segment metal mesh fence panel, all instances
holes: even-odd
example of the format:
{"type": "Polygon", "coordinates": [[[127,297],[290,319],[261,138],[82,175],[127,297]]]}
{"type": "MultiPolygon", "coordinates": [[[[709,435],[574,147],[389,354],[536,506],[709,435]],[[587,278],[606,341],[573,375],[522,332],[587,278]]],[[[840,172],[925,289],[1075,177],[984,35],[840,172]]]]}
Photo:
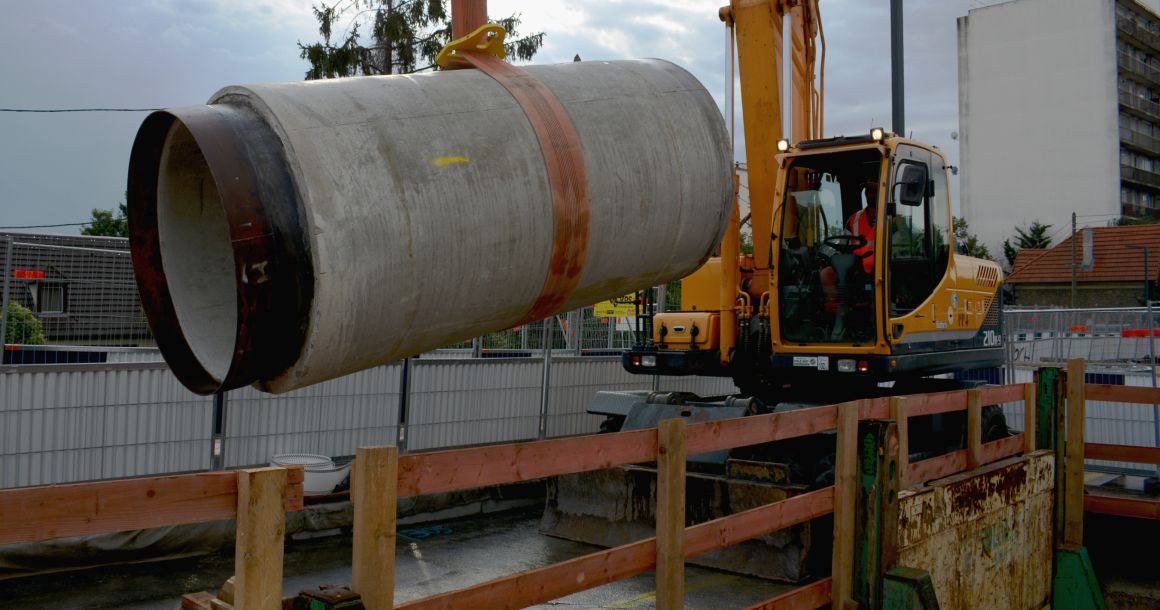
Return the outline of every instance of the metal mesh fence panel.
{"type": "Polygon", "coordinates": [[[49,345],[138,347],[155,345],[141,307],[130,258],[128,240],[123,238],[10,234],[0,234],[0,260],[3,266],[3,282],[0,286],[0,298],[7,313],[2,322],[4,342],[9,345],[49,345]]]}

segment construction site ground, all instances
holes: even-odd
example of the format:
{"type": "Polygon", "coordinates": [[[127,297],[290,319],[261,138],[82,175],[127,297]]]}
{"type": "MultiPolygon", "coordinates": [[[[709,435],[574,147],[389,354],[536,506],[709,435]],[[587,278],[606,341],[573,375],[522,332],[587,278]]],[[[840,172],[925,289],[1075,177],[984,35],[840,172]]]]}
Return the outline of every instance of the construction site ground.
{"type": "MultiPolygon", "coordinates": [[[[537,531],[540,509],[531,508],[501,513],[400,528],[396,558],[397,582],[396,602],[405,602],[593,552],[595,547],[541,535],[537,531]]],[[[233,572],[232,548],[214,555],[107,567],[0,581],[0,608],[111,608],[171,610],[180,606],[180,594],[204,590],[215,591],[233,572]]],[[[1109,608],[1160,608],[1160,575],[1147,552],[1160,544],[1160,523],[1089,514],[1087,521],[1088,544],[1109,608]]],[[[289,542],[286,547],[284,592],[287,596],[302,589],[323,584],[348,584],[351,579],[351,542],[349,531],[289,542]]],[[[686,608],[709,610],[746,607],[793,589],[790,585],[690,566],[686,568],[686,608]]],[[[572,595],[539,607],[569,607],[599,609],[656,608],[653,573],[572,595]]]]}

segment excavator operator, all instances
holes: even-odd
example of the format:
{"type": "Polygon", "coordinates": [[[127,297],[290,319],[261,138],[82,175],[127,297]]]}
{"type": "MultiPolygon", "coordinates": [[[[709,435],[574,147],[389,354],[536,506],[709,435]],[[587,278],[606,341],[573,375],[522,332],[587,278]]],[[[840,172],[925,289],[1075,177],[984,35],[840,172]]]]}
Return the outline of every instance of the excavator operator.
{"type": "MultiPolygon", "coordinates": [[[[878,182],[872,175],[861,183],[865,207],[852,214],[846,221],[845,226],[851,236],[860,239],[856,248],[834,255],[829,264],[819,270],[819,281],[826,298],[824,307],[826,312],[834,315],[831,339],[840,340],[847,337],[847,316],[855,309],[860,300],[859,293],[850,282],[854,279],[846,273],[857,268],[859,260],[863,270],[868,276],[873,274],[874,267],[875,239],[875,231],[877,211],[878,182]],[[837,259],[841,257],[848,257],[852,254],[855,258],[841,264],[846,271],[839,271],[837,259]],[[844,291],[840,286],[847,286],[844,291]]],[[[857,323],[859,334],[864,334],[870,327],[863,323],[857,323]]]]}
{"type": "Polygon", "coordinates": [[[851,234],[866,240],[865,245],[858,248],[852,252],[861,259],[864,271],[868,274],[872,274],[874,266],[875,232],[877,213],[876,205],[878,194],[878,186],[876,178],[869,178],[863,185],[866,207],[853,214],[847,221],[847,227],[851,234]]]}

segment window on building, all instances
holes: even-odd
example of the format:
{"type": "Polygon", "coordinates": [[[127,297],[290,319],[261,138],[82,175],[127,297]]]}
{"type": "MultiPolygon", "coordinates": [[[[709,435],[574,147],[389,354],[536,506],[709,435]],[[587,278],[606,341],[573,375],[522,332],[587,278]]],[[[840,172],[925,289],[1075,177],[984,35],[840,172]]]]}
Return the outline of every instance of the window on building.
{"type": "Polygon", "coordinates": [[[67,284],[60,282],[37,283],[32,292],[34,309],[37,313],[60,314],[67,312],[67,284]]]}

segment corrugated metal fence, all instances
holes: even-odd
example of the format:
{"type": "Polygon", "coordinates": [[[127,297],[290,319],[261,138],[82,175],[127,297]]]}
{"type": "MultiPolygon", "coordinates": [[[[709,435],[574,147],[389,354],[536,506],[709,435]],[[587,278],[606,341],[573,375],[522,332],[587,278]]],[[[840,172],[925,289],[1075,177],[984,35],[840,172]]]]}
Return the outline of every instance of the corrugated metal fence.
{"type": "MultiPolygon", "coordinates": [[[[115,364],[29,365],[0,368],[0,488],[208,469],[212,466],[213,400],[186,391],[163,363],[134,362],[115,364]]],[[[379,367],[282,395],[269,395],[247,388],[228,393],[225,412],[223,466],[234,467],[265,463],[273,454],[299,452],[335,456],[350,456],[359,445],[392,444],[398,440],[402,364],[379,367]]],[[[411,361],[405,422],[408,451],[538,438],[540,429],[543,362],[538,358],[485,358],[455,359],[423,357],[411,361]]],[[[597,389],[653,389],[653,378],[626,374],[616,357],[556,356],[552,358],[548,410],[541,416],[547,437],[597,432],[601,418],[584,412],[587,401],[597,389]]],[[[660,388],[711,395],[734,391],[730,380],[710,378],[661,378],[660,388]]]]}
{"type": "MultiPolygon", "coordinates": [[[[0,368],[0,488],[208,469],[213,466],[214,400],[189,393],[170,373],[155,350],[104,348],[106,361],[100,364],[19,365],[0,368]]],[[[491,337],[411,360],[405,414],[405,448],[415,450],[530,439],[561,436],[596,432],[601,418],[585,413],[585,406],[596,390],[654,389],[654,378],[628,375],[615,356],[579,356],[580,352],[601,347],[621,348],[631,335],[581,311],[557,320],[561,332],[554,333],[547,410],[543,412],[542,326],[513,330],[506,342],[491,337]]],[[[397,362],[282,395],[268,395],[246,388],[227,394],[221,466],[234,467],[265,463],[273,454],[297,452],[347,457],[360,445],[398,443],[403,365],[397,362]]],[[[1090,358],[1089,382],[1148,386],[1152,383],[1146,362],[1149,324],[1144,309],[1132,310],[1029,310],[1006,312],[1006,341],[1011,357],[1005,372],[996,370],[994,382],[1028,382],[1034,367],[1077,357],[1090,358]]],[[[1150,446],[1157,442],[1153,406],[1091,402],[1088,408],[1087,437],[1094,442],[1150,446]]],[[[657,388],[709,395],[734,392],[730,380],[709,378],[659,378],[657,388]]],[[[1007,408],[1010,422],[1022,421],[1021,406],[1007,408]]]]}

